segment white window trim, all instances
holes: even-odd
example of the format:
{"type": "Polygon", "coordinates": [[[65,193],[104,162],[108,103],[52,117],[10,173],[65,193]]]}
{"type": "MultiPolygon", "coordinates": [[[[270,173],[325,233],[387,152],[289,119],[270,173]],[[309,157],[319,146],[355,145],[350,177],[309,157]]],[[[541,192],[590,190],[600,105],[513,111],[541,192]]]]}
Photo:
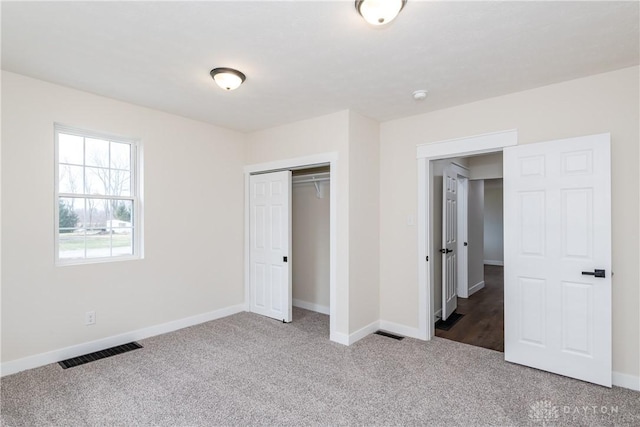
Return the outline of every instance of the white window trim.
{"type": "Polygon", "coordinates": [[[143,259],[144,238],[143,211],[142,160],[142,145],[139,139],[77,128],[57,123],[54,123],[54,260],[56,266],[63,266],[93,264],[126,261],[143,259]],[[131,145],[131,181],[132,196],[100,196],[99,199],[127,199],[132,201],[133,209],[133,255],[126,255],[94,258],[74,259],[60,259],[59,254],[59,197],[65,197],[65,193],[59,193],[59,144],[58,137],[60,133],[88,138],[101,139],[131,145]]]}

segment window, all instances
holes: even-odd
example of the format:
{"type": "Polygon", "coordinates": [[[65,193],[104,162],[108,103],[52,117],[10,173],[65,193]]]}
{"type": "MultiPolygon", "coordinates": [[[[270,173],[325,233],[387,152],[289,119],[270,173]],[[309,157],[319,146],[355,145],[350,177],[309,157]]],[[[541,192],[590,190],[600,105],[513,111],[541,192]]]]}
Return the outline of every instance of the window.
{"type": "Polygon", "coordinates": [[[139,258],[141,246],[140,208],[138,184],[138,148],[135,140],[98,134],[56,125],[55,130],[56,170],[56,260],[58,264],[71,264],[139,258]]]}

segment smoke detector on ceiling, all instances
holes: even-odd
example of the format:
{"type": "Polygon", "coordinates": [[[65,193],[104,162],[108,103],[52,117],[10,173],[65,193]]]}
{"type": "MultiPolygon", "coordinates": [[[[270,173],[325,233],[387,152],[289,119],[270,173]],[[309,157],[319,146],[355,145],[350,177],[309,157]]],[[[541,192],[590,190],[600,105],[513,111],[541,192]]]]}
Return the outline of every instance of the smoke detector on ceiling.
{"type": "Polygon", "coordinates": [[[426,99],[428,92],[427,90],[415,90],[412,95],[414,99],[414,100],[419,101],[426,99]]]}

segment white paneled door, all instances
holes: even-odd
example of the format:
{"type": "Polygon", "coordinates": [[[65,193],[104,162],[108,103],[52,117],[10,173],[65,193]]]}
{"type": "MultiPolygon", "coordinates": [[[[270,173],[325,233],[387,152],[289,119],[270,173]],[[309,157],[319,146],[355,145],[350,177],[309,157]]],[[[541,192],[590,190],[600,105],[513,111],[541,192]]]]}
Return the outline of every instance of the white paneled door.
{"type": "Polygon", "coordinates": [[[458,187],[457,178],[457,174],[448,168],[443,171],[443,205],[442,228],[442,300],[442,319],[445,320],[454,312],[457,307],[457,236],[458,220],[457,193],[458,187]]]}
{"type": "Polygon", "coordinates": [[[504,230],[505,266],[505,360],[606,386],[611,387],[611,193],[610,138],[608,134],[591,136],[511,147],[504,150],[504,196],[505,226],[504,230]]]}
{"type": "Polygon", "coordinates": [[[290,251],[291,243],[291,171],[283,171],[250,176],[250,308],[253,312],[286,322],[292,322],[292,296],[290,251]]]}

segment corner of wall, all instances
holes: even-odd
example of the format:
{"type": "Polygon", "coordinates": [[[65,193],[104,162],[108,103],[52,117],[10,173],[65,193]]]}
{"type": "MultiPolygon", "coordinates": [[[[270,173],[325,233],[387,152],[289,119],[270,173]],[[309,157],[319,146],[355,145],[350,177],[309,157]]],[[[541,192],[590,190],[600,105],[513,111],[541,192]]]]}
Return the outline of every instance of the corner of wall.
{"type": "Polygon", "coordinates": [[[376,121],[349,110],[349,220],[350,242],[349,283],[350,306],[349,327],[350,334],[358,331],[369,330],[371,325],[380,320],[380,272],[379,267],[380,249],[380,124],[376,121]]]}

